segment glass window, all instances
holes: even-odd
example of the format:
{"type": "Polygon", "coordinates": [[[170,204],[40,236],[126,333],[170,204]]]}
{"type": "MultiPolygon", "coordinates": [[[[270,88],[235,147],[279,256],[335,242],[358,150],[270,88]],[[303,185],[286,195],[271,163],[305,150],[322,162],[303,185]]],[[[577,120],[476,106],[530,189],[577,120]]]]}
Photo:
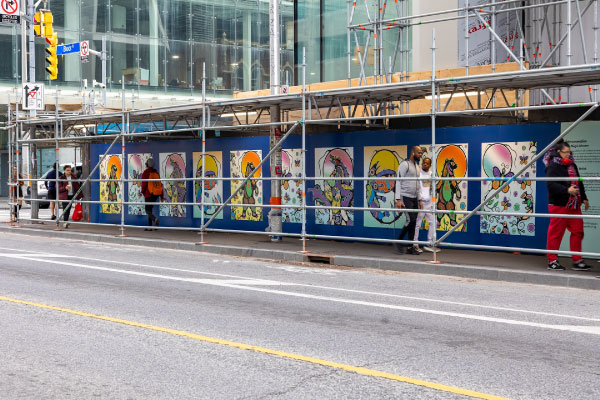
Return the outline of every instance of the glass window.
{"type": "Polygon", "coordinates": [[[166,70],[167,78],[166,82],[168,90],[177,89],[188,89],[192,86],[190,80],[191,79],[190,54],[191,51],[189,42],[173,41],[168,41],[166,48],[166,70]]]}
{"type": "Polygon", "coordinates": [[[164,25],[166,26],[167,38],[174,40],[188,40],[191,38],[190,21],[190,16],[191,10],[189,1],[179,1],[171,0],[166,3],[166,8],[164,14],[164,25]]]}
{"type": "Polygon", "coordinates": [[[201,94],[203,70],[203,64],[205,64],[207,81],[206,82],[206,90],[209,91],[211,87],[216,88],[217,83],[215,80],[216,75],[214,73],[216,70],[216,46],[209,43],[195,43],[192,47],[192,84],[195,90],[199,91],[196,95],[201,94]]]}
{"type": "Polygon", "coordinates": [[[141,89],[145,89],[147,87],[165,87],[165,54],[166,50],[165,41],[158,39],[140,37],[139,56],[140,79],[139,84],[141,89]]]}
{"type": "Polygon", "coordinates": [[[135,35],[137,32],[137,2],[129,0],[111,0],[110,9],[111,10],[110,17],[110,26],[111,32],[116,33],[135,35]]]}
{"type": "Polygon", "coordinates": [[[128,35],[111,35],[110,71],[111,77],[109,81],[114,85],[120,88],[122,80],[122,76],[124,76],[126,85],[137,87],[140,77],[138,62],[138,44],[136,38],[128,35]]]}
{"type": "Polygon", "coordinates": [[[20,35],[17,35],[17,31],[16,27],[8,26],[0,26],[0,54],[4,55],[0,59],[0,80],[12,80],[17,79],[20,74],[20,52],[17,51],[18,47],[17,46],[20,41],[20,35]]]}
{"type": "MultiPolygon", "coordinates": [[[[298,65],[298,74],[301,78],[301,68],[303,57],[303,51],[305,51],[307,68],[306,83],[312,83],[319,82],[321,77],[320,60],[321,62],[321,39],[320,35],[321,27],[321,20],[320,0],[306,0],[297,4],[297,47],[296,62],[298,65]]],[[[298,84],[303,83],[299,80],[298,84]]]]}
{"type": "Polygon", "coordinates": [[[165,34],[161,16],[163,11],[162,4],[160,6],[157,0],[139,0],[139,35],[154,38],[164,37],[165,34]]]}
{"type": "Polygon", "coordinates": [[[80,11],[81,19],[81,27],[88,32],[95,32],[106,33],[108,30],[109,23],[107,15],[108,4],[108,0],[86,0],[80,2],[81,12],[80,11]]]}
{"type": "Polygon", "coordinates": [[[193,0],[191,6],[192,19],[191,30],[191,38],[195,41],[209,43],[214,42],[216,35],[214,8],[214,4],[211,2],[200,2],[197,0],[193,0]]]}

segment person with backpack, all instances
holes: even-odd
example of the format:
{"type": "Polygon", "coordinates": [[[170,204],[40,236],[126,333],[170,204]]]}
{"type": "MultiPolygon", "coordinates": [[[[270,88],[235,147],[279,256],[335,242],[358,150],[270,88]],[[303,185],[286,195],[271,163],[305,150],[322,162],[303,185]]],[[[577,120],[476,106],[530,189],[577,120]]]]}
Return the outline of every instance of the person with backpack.
{"type": "MultiPolygon", "coordinates": [[[[146,202],[145,209],[148,219],[148,227],[159,226],[159,219],[153,213],[153,208],[159,200],[159,198],[163,198],[163,187],[162,182],[154,179],[160,179],[160,176],[158,172],[154,167],[155,164],[154,159],[150,158],[146,161],[146,168],[143,172],[141,177],[142,183],[142,193],[146,202]]],[[[151,228],[146,228],[145,231],[151,231],[151,228]]]]}

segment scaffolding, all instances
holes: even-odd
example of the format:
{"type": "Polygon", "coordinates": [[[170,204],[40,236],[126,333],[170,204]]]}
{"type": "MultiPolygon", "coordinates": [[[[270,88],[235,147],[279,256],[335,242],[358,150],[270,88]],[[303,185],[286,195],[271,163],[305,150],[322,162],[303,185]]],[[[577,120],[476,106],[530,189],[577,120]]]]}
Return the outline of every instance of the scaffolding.
{"type": "MultiPolygon", "coordinates": [[[[585,1],[583,7],[576,1],[506,1],[468,6],[439,12],[410,16],[407,0],[394,1],[397,15],[386,19],[387,0],[376,0],[370,5],[377,4],[377,18],[364,24],[354,24],[353,19],[357,1],[348,3],[348,66],[352,55],[350,41],[353,32],[357,47],[367,49],[371,45],[359,43],[358,29],[369,31],[375,37],[375,54],[380,54],[373,74],[367,73],[365,59],[361,61],[360,86],[351,87],[350,67],[347,88],[308,91],[306,83],[307,64],[304,52],[302,59],[302,84],[299,93],[214,101],[206,98],[206,77],[204,73],[202,102],[195,104],[136,110],[125,108],[125,90],[122,111],[92,115],[60,115],[57,108],[54,116],[26,118],[15,100],[14,107],[10,103],[7,127],[9,131],[10,164],[17,166],[16,175],[9,178],[12,207],[21,199],[14,194],[21,181],[36,184],[43,179],[36,178],[33,157],[29,157],[31,178],[20,177],[21,158],[24,146],[31,155],[37,146],[53,147],[58,155],[61,147],[102,143],[110,144],[97,163],[90,161],[88,151],[86,161],[92,171],[84,171],[85,179],[78,179],[82,186],[65,208],[77,201],[85,205],[111,203],[89,199],[89,185],[116,182],[124,188],[126,183],[139,183],[141,179],[126,179],[124,169],[119,179],[92,179],[93,174],[119,142],[124,164],[127,144],[148,140],[201,139],[202,176],[158,179],[163,182],[192,182],[193,187],[199,186],[201,202],[161,202],[155,204],[201,208],[200,227],[155,227],[161,229],[197,231],[201,236],[198,244],[206,243],[206,235],[215,231],[258,235],[296,237],[301,239],[301,252],[308,252],[307,239],[348,239],[371,242],[445,247],[567,255],[600,256],[598,252],[551,251],[531,248],[452,243],[447,239],[474,215],[488,215],[600,219],[600,215],[560,215],[544,213],[513,213],[480,211],[486,202],[518,178],[530,181],[571,180],[567,178],[547,178],[527,177],[526,171],[561,139],[598,109],[597,90],[600,83],[600,65],[597,58],[598,0],[585,1]],[[352,207],[308,205],[308,182],[341,181],[354,183],[374,181],[376,177],[332,176],[307,176],[306,129],[343,128],[377,130],[407,118],[423,117],[431,119],[432,164],[436,165],[436,119],[440,117],[501,115],[520,121],[527,118],[527,113],[536,110],[569,109],[577,109],[579,118],[512,176],[493,178],[499,186],[473,210],[438,210],[435,201],[431,210],[435,215],[452,214],[464,216],[458,224],[438,238],[436,230],[432,241],[405,240],[313,234],[307,230],[307,211],[312,210],[367,212],[375,210],[366,205],[352,207]],[[463,76],[441,77],[436,76],[436,37],[433,29],[431,48],[432,65],[430,79],[412,80],[408,71],[409,49],[405,46],[411,25],[461,18],[466,20],[477,18],[487,25],[492,42],[504,47],[510,58],[520,66],[516,71],[496,72],[492,63],[492,73],[476,75],[469,72],[468,52],[463,76]],[[289,208],[302,210],[301,233],[248,231],[239,229],[219,229],[210,227],[217,215],[227,207],[241,207],[231,201],[248,181],[298,181],[302,191],[302,205],[277,205],[251,204],[250,209],[289,208]],[[279,127],[284,134],[252,171],[243,177],[207,177],[205,165],[207,132],[236,132],[240,134],[268,134],[272,127],[279,127]],[[292,134],[301,134],[301,177],[254,177],[261,168],[292,134]],[[586,57],[583,64],[571,65],[571,32],[589,9],[594,9],[594,61],[586,57]],[[516,13],[522,38],[529,38],[527,44],[521,39],[518,57],[504,42],[495,25],[496,16],[501,13],[516,13]],[[398,55],[402,69],[399,79],[392,79],[395,69],[394,58],[385,69],[382,31],[398,29],[398,36],[393,53],[398,55]],[[207,202],[204,195],[206,181],[236,182],[238,186],[224,202],[207,202]],[[553,42],[551,53],[541,63],[538,56],[530,58],[527,53],[541,44],[542,34],[548,35],[553,42]],[[569,104],[569,94],[572,87],[589,87],[590,100],[569,104]],[[430,99],[431,107],[427,113],[409,113],[410,101],[430,99]],[[562,18],[565,6],[575,13],[575,21],[568,12],[567,32],[553,24],[562,18]],[[459,92],[465,96],[463,109],[449,111],[448,106],[459,92]],[[561,62],[559,48],[567,49],[567,63],[561,62]],[[206,207],[217,208],[209,218],[206,214],[206,207]],[[87,200],[77,200],[78,194],[87,192],[87,200]],[[279,109],[279,118],[271,118],[271,111],[279,109]],[[507,92],[514,93],[514,103],[507,100],[507,92]],[[476,93],[477,102],[471,102],[468,93],[476,93]],[[562,101],[562,92],[567,93],[567,101],[562,101]]],[[[429,181],[433,188],[441,181],[489,181],[490,177],[439,177],[434,168],[431,178],[384,177],[387,184],[394,185],[404,180],[429,181]]],[[[125,224],[126,206],[149,203],[125,201],[125,194],[116,204],[120,210],[120,224],[70,222],[74,224],[116,226],[123,237],[126,230],[147,227],[125,224]]],[[[391,213],[420,211],[389,207],[376,210],[391,213]]],[[[36,223],[49,222],[33,216],[25,221],[36,223]]],[[[581,177],[581,181],[600,181],[600,177],[581,177]]],[[[57,214],[56,229],[61,229],[61,214],[57,214]]],[[[434,250],[432,262],[437,262],[437,254],[434,250]]],[[[41,201],[33,195],[32,204],[41,201]]],[[[14,224],[20,220],[15,212],[14,224]]],[[[65,180],[54,179],[56,185],[65,180]]]]}

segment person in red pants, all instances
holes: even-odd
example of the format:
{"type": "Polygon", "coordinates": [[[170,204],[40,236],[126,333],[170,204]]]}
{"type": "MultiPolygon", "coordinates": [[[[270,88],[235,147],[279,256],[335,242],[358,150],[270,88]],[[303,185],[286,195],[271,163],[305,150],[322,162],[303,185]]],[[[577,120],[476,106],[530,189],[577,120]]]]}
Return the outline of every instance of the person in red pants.
{"type": "MultiPolygon", "coordinates": [[[[550,177],[571,178],[563,181],[547,181],[549,204],[549,214],[559,214],[582,215],[581,207],[583,203],[587,212],[589,205],[583,182],[579,180],[579,171],[574,161],[570,147],[567,142],[559,141],[547,159],[546,175],[550,177]]],[[[551,218],[547,238],[547,249],[557,251],[560,247],[566,229],[570,231],[570,250],[574,252],[581,252],[584,233],[583,218],[566,218],[556,217],[551,218]]],[[[572,255],[573,265],[572,270],[586,271],[592,269],[583,260],[580,255],[572,255]]],[[[558,261],[557,255],[548,253],[548,270],[566,270],[558,261]]]]}

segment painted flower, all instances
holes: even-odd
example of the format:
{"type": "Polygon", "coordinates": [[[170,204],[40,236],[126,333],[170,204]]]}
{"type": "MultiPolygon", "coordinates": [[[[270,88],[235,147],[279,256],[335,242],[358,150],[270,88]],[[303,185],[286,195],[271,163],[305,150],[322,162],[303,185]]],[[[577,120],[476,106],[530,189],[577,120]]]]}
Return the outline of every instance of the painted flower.
{"type": "Polygon", "coordinates": [[[501,205],[506,211],[512,205],[507,197],[504,197],[504,199],[501,203],[501,205]]]}
{"type": "Polygon", "coordinates": [[[528,230],[531,234],[532,233],[535,231],[535,225],[533,223],[529,223],[531,224],[528,224],[528,230]]]}

